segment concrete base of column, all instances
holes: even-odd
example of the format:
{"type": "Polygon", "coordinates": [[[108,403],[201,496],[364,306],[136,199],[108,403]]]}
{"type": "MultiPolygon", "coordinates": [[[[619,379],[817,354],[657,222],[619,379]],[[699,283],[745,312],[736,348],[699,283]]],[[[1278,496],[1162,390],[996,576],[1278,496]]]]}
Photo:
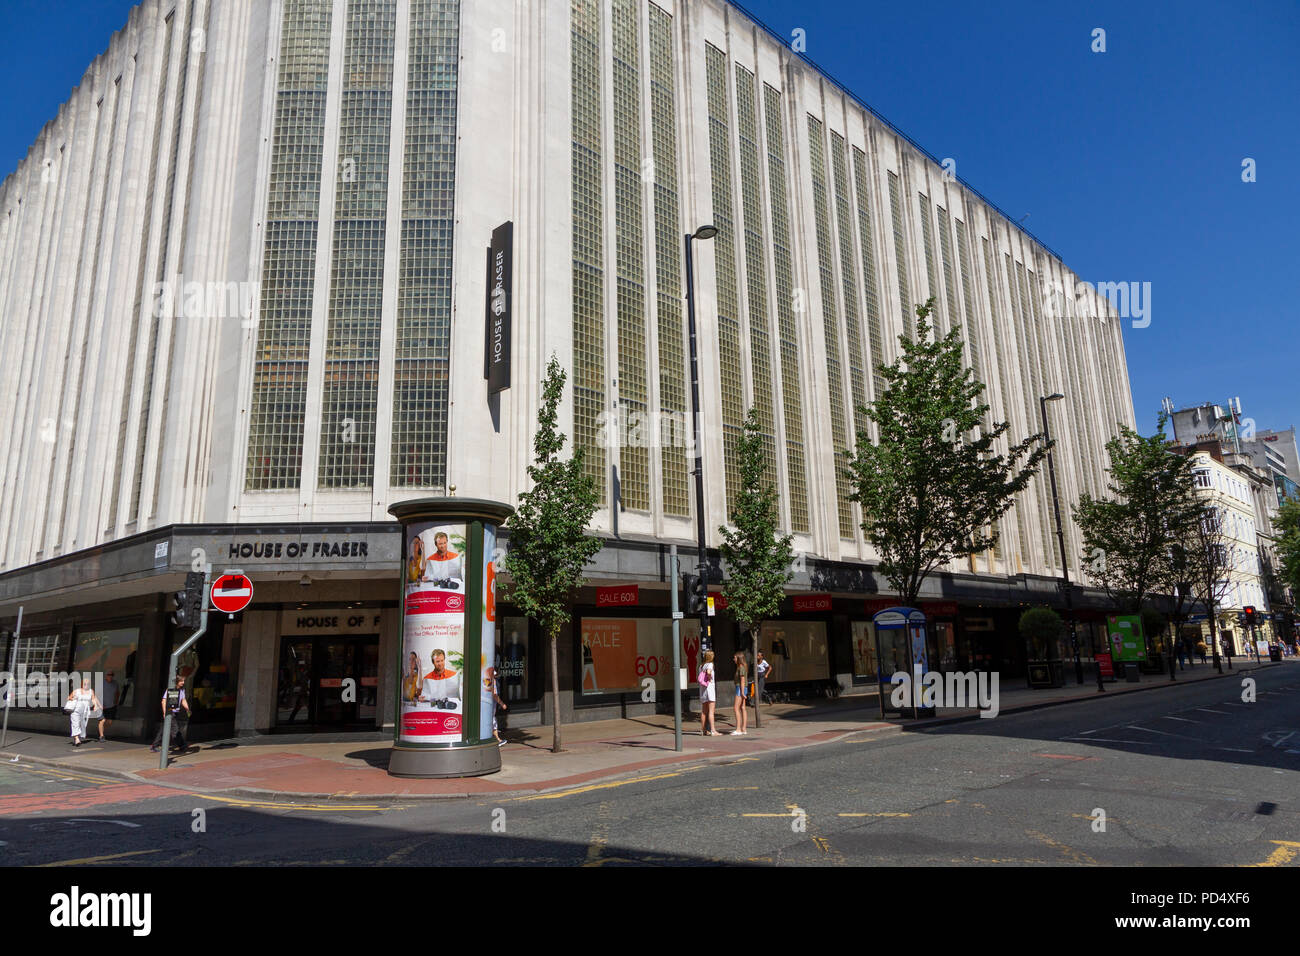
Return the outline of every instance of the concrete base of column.
{"type": "Polygon", "coordinates": [[[388,774],[400,777],[451,778],[478,776],[501,771],[500,748],[494,740],[480,745],[449,748],[413,748],[396,745],[392,748],[388,774]]]}

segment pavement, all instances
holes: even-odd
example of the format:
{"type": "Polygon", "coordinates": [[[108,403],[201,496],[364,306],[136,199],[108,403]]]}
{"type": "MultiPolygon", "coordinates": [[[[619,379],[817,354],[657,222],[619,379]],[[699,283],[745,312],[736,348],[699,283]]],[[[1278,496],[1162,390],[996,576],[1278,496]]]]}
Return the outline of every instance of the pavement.
{"type": "MultiPolygon", "coordinates": [[[[763,705],[761,728],[754,728],[751,710],[747,735],[731,736],[733,716],[729,704],[718,703],[717,725],[723,736],[701,736],[698,716],[684,715],[682,752],[675,752],[672,714],[561,725],[563,753],[551,753],[552,729],[548,726],[509,731],[502,752],[502,771],[487,776],[455,779],[394,778],[387,773],[391,737],[375,734],[333,737],[278,735],[191,744],[186,754],[173,756],[167,770],[158,769],[159,757],[144,742],[93,741],[74,749],[66,736],[11,729],[1,760],[42,764],[105,778],[201,793],[291,801],[302,798],[377,801],[540,793],[577,787],[592,789],[629,774],[673,776],[684,763],[737,761],[748,755],[816,746],[861,733],[895,733],[981,718],[976,708],[939,708],[934,718],[881,718],[878,698],[874,694],[803,703],[763,705]]],[[[1207,680],[1237,681],[1258,669],[1300,663],[1290,658],[1282,663],[1243,663],[1219,676],[1209,664],[1180,670],[1176,683],[1161,675],[1143,675],[1138,683],[1108,683],[1106,693],[1097,693],[1095,682],[1050,689],[1027,689],[1019,679],[999,689],[1000,714],[1088,701],[1100,709],[1117,697],[1207,680]]]]}

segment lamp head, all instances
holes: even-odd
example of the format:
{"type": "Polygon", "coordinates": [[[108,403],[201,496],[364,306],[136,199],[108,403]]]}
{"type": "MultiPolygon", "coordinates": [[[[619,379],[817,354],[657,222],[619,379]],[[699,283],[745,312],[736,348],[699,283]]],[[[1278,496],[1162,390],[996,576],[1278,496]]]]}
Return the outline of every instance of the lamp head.
{"type": "Polygon", "coordinates": [[[1044,401],[1053,401],[1063,399],[1064,395],[1058,392],[1045,397],[1044,401]]]}
{"type": "Polygon", "coordinates": [[[692,238],[695,239],[705,240],[714,238],[718,233],[718,228],[711,224],[707,224],[700,227],[693,233],[692,238]]]}

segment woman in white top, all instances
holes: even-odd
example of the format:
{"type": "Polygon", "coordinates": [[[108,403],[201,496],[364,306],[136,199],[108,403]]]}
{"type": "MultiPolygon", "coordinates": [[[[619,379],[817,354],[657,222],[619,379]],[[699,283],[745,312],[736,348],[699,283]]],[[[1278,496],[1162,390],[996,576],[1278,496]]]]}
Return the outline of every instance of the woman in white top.
{"type": "Polygon", "coordinates": [[[701,735],[720,736],[716,728],[715,719],[716,697],[716,682],[713,662],[715,654],[711,651],[704,651],[700,675],[703,679],[699,681],[699,690],[701,706],[701,735]]]}
{"type": "Polygon", "coordinates": [[[69,694],[68,703],[73,705],[70,710],[71,732],[74,746],[79,746],[82,742],[81,738],[85,736],[90,713],[94,710],[99,710],[99,702],[94,692],[91,688],[89,679],[83,679],[81,689],[75,689],[69,694]]]}

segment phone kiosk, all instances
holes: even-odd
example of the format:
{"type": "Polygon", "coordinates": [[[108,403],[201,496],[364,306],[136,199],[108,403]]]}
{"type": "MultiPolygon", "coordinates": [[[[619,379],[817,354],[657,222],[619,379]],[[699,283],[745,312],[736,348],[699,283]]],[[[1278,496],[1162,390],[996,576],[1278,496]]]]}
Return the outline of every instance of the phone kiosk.
{"type": "Polygon", "coordinates": [[[888,711],[906,716],[909,711],[912,717],[934,716],[935,708],[921,706],[924,675],[928,670],[926,616],[918,608],[894,607],[879,611],[873,617],[877,663],[877,677],[882,719],[888,711]],[[894,701],[895,687],[903,681],[894,679],[899,673],[910,676],[910,693],[903,695],[901,706],[894,701]]]}

